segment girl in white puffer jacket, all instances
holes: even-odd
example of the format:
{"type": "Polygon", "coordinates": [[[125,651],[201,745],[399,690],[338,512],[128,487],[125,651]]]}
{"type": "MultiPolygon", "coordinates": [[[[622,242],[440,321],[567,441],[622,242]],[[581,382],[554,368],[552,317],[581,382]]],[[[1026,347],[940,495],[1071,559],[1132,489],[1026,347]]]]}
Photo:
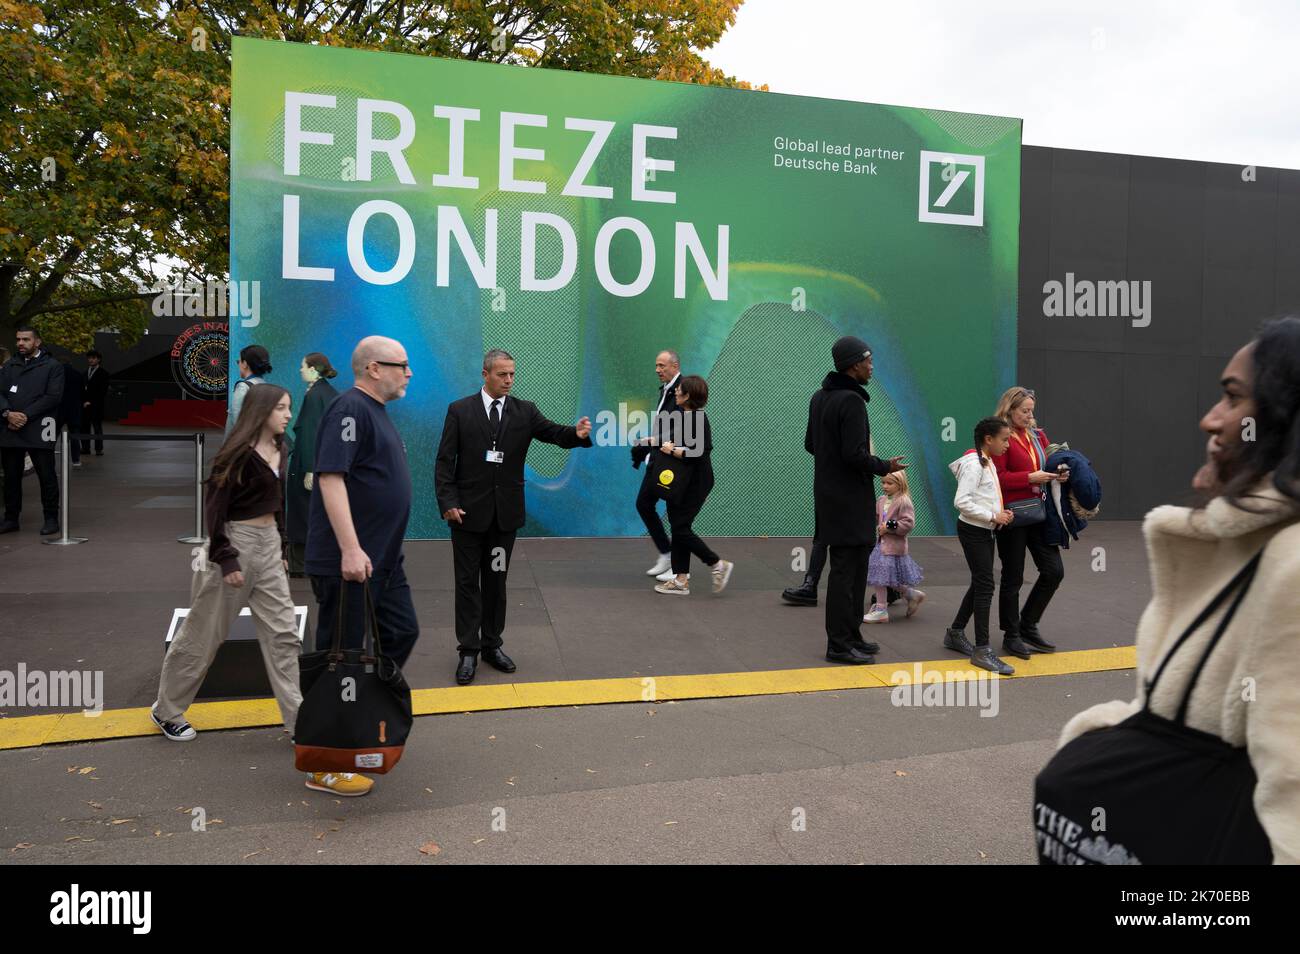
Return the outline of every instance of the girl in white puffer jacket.
{"type": "Polygon", "coordinates": [[[994,530],[1011,522],[1012,515],[1004,506],[999,481],[991,459],[1005,453],[1009,444],[1010,428],[1001,418],[984,418],[974,428],[975,446],[949,465],[958,483],[954,504],[959,513],[958,535],[971,575],[971,582],[951,626],[944,635],[944,647],[968,656],[974,666],[1004,675],[1013,675],[1014,669],[994,654],[989,643],[989,617],[994,591],[993,560],[995,549],[994,530]],[[973,614],[975,618],[976,643],[973,647],[964,635],[964,627],[973,614]]]}

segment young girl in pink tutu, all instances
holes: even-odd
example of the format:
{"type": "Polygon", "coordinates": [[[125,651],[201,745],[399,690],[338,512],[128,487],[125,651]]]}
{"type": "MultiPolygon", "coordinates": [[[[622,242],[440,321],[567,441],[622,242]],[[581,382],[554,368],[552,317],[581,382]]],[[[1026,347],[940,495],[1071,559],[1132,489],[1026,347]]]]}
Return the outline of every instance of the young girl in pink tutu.
{"type": "Polygon", "coordinates": [[[915,515],[905,472],[897,471],[881,478],[882,489],[886,492],[877,500],[877,542],[869,558],[868,584],[874,587],[875,605],[864,617],[865,623],[889,623],[887,588],[896,589],[907,601],[907,617],[912,617],[925,597],[925,593],[916,588],[923,578],[922,569],[908,554],[907,536],[915,525],[915,515]]]}

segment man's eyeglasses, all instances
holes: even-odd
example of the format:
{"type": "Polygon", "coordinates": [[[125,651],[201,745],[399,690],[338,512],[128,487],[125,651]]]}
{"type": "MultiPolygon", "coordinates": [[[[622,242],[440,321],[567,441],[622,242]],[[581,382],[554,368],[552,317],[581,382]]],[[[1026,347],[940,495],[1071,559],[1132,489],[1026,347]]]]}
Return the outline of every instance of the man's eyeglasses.
{"type": "Polygon", "coordinates": [[[377,359],[372,362],[382,366],[400,368],[404,371],[409,370],[409,362],[396,362],[377,360],[377,359]]]}

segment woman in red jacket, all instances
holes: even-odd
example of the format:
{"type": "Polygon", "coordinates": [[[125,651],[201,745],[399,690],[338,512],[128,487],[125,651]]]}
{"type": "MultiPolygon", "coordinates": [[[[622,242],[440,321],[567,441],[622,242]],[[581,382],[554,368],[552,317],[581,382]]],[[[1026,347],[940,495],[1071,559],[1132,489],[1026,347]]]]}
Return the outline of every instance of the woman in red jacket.
{"type": "MultiPolygon", "coordinates": [[[[1003,652],[1028,660],[1031,652],[1050,653],[1057,648],[1040,635],[1038,625],[1064,574],[1059,548],[1044,541],[1044,521],[1026,525],[1015,519],[997,534],[997,546],[1002,569],[999,587],[999,625],[1003,632],[1003,652]],[[1038,571],[1038,578],[1022,607],[1018,604],[1027,549],[1038,571]]],[[[1048,437],[1034,419],[1035,391],[1014,386],[1002,395],[994,415],[1011,425],[1011,443],[1005,455],[993,458],[1006,504],[1045,496],[1045,485],[1054,480],[1065,480],[1066,476],[1046,472],[1048,437]]]]}

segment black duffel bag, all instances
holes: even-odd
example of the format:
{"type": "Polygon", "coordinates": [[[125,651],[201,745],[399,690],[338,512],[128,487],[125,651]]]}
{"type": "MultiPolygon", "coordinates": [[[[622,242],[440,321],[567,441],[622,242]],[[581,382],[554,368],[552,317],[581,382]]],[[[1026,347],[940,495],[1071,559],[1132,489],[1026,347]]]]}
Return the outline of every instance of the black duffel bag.
{"type": "Polygon", "coordinates": [[[1249,589],[1262,555],[1257,554],[1183,632],[1147,684],[1142,709],[1116,725],[1087,732],[1061,748],[1038,775],[1035,785],[1036,846],[1041,864],[1269,864],[1272,859],[1271,845],[1253,809],[1256,778],[1247,749],[1235,747],[1217,736],[1185,725],[1190,697],[1203,668],[1249,589]],[[1235,590],[1236,595],[1192,673],[1173,720],[1157,715],[1150,708],[1152,693],[1173,656],[1235,590]]]}
{"type": "Polygon", "coordinates": [[[354,772],[385,774],[400,760],[413,720],[410,690],[396,662],[384,654],[368,581],[363,584],[365,604],[365,631],[362,649],[342,649],[348,584],[345,580],[340,587],[338,614],[331,648],[299,656],[300,682],[303,699],[294,729],[295,768],[308,772],[354,772]]]}

